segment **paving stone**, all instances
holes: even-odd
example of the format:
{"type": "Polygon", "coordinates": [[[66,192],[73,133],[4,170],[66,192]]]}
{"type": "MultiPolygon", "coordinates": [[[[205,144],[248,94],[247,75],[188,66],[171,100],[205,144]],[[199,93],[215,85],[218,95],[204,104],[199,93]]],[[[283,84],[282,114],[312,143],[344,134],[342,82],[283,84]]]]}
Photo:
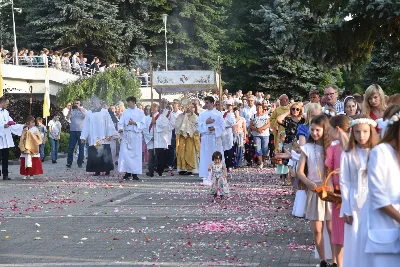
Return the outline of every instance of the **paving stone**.
{"type": "Polygon", "coordinates": [[[58,164],[43,163],[44,175],[25,181],[18,175],[19,166],[10,166],[11,181],[0,181],[0,266],[20,266],[24,264],[35,264],[34,266],[221,266],[315,266],[312,237],[308,221],[290,216],[293,198],[291,189],[281,187],[272,170],[244,169],[234,171],[233,178],[229,181],[232,195],[229,199],[213,204],[207,188],[201,185],[201,179],[195,176],[191,177],[174,176],[147,178],[140,175],[141,181],[121,181],[121,175],[95,177],[74,166],[70,169],[66,168],[62,158],[58,164]],[[295,245],[290,249],[289,244],[295,245]]]}

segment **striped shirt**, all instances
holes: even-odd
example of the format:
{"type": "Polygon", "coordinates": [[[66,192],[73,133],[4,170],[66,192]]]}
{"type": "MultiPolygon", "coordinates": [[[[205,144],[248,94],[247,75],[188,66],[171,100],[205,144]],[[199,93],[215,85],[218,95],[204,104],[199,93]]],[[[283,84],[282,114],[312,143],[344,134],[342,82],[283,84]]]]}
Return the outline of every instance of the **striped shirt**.
{"type": "Polygon", "coordinates": [[[338,114],[343,113],[345,112],[344,107],[344,102],[337,101],[334,106],[336,110],[337,115],[338,114]]]}
{"type": "MultiPolygon", "coordinates": [[[[337,101],[334,106],[335,110],[336,110],[336,114],[343,114],[345,113],[344,106],[344,102],[337,101]]],[[[326,105],[325,108],[327,108],[330,106],[326,105]]]]}

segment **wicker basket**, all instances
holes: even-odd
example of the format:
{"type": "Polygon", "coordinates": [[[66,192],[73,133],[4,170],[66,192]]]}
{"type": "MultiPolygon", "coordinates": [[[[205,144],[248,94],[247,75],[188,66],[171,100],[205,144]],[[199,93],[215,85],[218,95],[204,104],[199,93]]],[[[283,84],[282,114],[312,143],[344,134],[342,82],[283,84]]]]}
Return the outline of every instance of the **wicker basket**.
{"type": "Polygon", "coordinates": [[[274,164],[283,164],[283,160],[279,158],[273,157],[271,159],[271,163],[274,164]]]}
{"type": "Polygon", "coordinates": [[[327,183],[333,174],[337,174],[339,171],[339,169],[338,169],[331,172],[324,181],[324,183],[322,187],[316,188],[312,190],[316,192],[317,192],[318,196],[324,201],[330,202],[338,204],[342,203],[342,199],[341,197],[340,190],[336,189],[332,192],[329,190],[331,190],[330,186],[327,185],[327,183]]]}

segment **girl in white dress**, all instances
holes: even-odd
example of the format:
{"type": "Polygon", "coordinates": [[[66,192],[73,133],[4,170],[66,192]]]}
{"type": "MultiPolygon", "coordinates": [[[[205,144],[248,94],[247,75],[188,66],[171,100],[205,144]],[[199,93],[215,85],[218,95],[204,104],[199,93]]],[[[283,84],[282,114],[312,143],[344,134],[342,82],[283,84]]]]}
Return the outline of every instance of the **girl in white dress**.
{"type": "Polygon", "coordinates": [[[366,165],[369,152],[379,141],[375,128],[376,122],[365,115],[354,116],[354,120],[350,123],[351,133],[349,143],[345,151],[341,154],[340,165],[340,187],[342,198],[342,204],[340,212],[340,217],[344,218],[345,223],[344,230],[344,240],[343,267],[349,267],[354,266],[357,261],[356,254],[352,251],[357,245],[356,239],[357,235],[360,211],[364,204],[368,193],[368,185],[366,173],[366,165]]]}
{"type": "Polygon", "coordinates": [[[227,195],[229,195],[229,188],[227,180],[227,170],[225,165],[226,164],[221,161],[223,157],[221,152],[217,151],[213,153],[212,157],[213,163],[209,166],[208,171],[211,172],[212,183],[211,186],[210,191],[213,196],[214,197],[213,202],[215,202],[218,195],[222,199],[227,195]]]}
{"type": "Polygon", "coordinates": [[[360,221],[357,236],[357,251],[352,251],[357,253],[357,262],[352,266],[387,267],[392,267],[399,266],[400,260],[400,237],[399,233],[400,229],[400,105],[395,105],[386,110],[384,116],[389,121],[387,130],[381,142],[371,150],[367,166],[368,180],[368,196],[365,204],[360,214],[360,221]]]}
{"type": "Polygon", "coordinates": [[[324,239],[323,235],[324,223],[325,223],[330,238],[331,234],[332,224],[331,225],[332,212],[331,203],[321,200],[317,194],[313,189],[322,186],[325,175],[325,166],[324,166],[326,150],[331,143],[328,137],[328,128],[329,122],[327,116],[323,114],[313,118],[310,125],[310,136],[306,144],[301,147],[302,152],[298,166],[297,176],[308,188],[307,196],[306,219],[310,220],[312,228],[314,240],[320,259],[320,267],[325,267],[329,266],[326,260],[325,247],[325,243],[330,241],[324,239]]]}

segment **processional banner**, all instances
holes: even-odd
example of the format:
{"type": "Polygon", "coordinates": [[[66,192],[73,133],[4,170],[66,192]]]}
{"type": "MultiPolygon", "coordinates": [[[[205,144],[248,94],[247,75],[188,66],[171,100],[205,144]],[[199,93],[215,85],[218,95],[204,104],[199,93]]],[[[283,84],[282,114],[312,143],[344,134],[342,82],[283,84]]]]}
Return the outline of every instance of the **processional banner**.
{"type": "Polygon", "coordinates": [[[217,74],[213,71],[153,71],[153,87],[158,92],[162,94],[172,94],[182,92],[188,92],[209,90],[213,90],[218,88],[218,79],[217,74]]]}

